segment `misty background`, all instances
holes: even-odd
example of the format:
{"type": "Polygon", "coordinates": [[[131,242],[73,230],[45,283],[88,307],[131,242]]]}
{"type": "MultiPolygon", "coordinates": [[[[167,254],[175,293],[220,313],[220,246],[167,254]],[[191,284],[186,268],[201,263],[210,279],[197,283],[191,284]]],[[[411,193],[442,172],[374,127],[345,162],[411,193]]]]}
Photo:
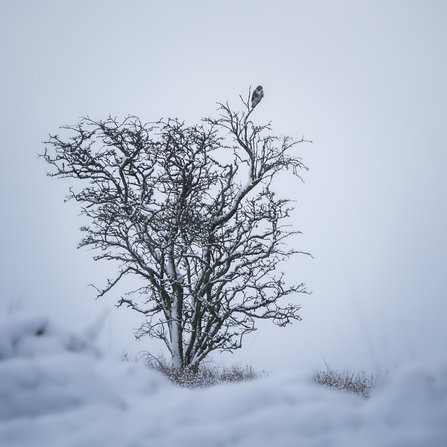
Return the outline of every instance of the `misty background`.
{"type": "Polygon", "coordinates": [[[68,1],[20,1],[0,3],[0,312],[34,312],[54,316],[67,325],[82,326],[104,315],[100,342],[111,355],[132,357],[144,349],[157,354],[163,347],[149,339],[134,342],[133,331],[141,322],[140,316],[113,306],[126,288],[118,288],[96,301],[91,283],[101,286],[116,270],[117,265],[92,261],[93,251],[76,250],[83,221],[78,204],[63,201],[72,180],[60,181],[45,176],[49,168],[37,155],[44,150],[43,142],[63,124],[76,124],[83,115],[97,120],[134,114],[144,122],[174,116],[192,125],[205,116],[216,116],[217,102],[228,101],[233,109],[242,107],[238,95],[247,96],[249,87],[264,86],[265,97],[251,116],[256,124],[272,123],[273,133],[313,140],[312,144],[301,143],[294,150],[310,170],[302,173],[305,184],[287,177],[277,183],[278,192],[297,201],[291,224],[303,234],[290,241],[297,249],[312,253],[313,257],[296,256],[283,266],[291,281],[305,282],[313,295],[300,295],[303,321],[282,329],[260,319],[257,332],[247,337],[242,351],[213,357],[217,362],[248,364],[259,370],[324,367],[325,361],[334,369],[388,370],[415,358],[446,353],[447,216],[447,4],[442,1],[220,1],[68,1]]]}

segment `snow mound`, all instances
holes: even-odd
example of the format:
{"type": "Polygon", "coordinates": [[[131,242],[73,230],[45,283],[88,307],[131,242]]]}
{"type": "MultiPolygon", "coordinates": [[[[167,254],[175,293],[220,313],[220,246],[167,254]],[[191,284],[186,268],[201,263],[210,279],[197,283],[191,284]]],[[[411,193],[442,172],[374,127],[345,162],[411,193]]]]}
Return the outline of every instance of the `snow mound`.
{"type": "Polygon", "coordinates": [[[41,447],[61,446],[156,447],[291,446],[378,447],[447,446],[447,361],[436,360],[407,366],[387,376],[367,401],[349,394],[320,387],[313,382],[311,377],[292,373],[276,375],[266,379],[199,390],[179,389],[158,374],[140,365],[113,361],[103,358],[94,343],[95,331],[87,330],[75,332],[64,329],[45,318],[9,316],[0,321],[0,446],[41,447]]]}
{"type": "MultiPolygon", "coordinates": [[[[124,393],[117,389],[113,375],[113,371],[123,369],[123,365],[112,365],[109,373],[105,370],[107,363],[101,360],[99,351],[94,344],[96,333],[91,327],[77,333],[62,329],[45,317],[8,317],[0,320],[0,421],[22,417],[37,417],[50,413],[58,413],[81,407],[100,404],[112,407],[124,409],[127,405],[124,393]]],[[[127,365],[127,370],[124,375],[135,375],[136,365],[127,365]]],[[[157,376],[149,382],[150,387],[163,380],[157,376]]]]}
{"type": "Polygon", "coordinates": [[[36,316],[9,316],[3,317],[0,321],[0,360],[16,357],[28,357],[65,352],[65,351],[74,352],[89,351],[99,353],[94,347],[93,343],[97,333],[90,328],[79,333],[75,333],[62,329],[47,318],[36,316]]]}

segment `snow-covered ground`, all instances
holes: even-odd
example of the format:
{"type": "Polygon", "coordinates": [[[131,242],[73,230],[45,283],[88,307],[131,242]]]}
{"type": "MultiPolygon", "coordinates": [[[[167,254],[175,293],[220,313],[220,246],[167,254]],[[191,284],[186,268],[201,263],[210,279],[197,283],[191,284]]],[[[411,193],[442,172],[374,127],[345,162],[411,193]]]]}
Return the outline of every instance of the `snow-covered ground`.
{"type": "Polygon", "coordinates": [[[65,447],[101,447],[192,446],[196,447],[241,446],[305,446],[376,447],[447,446],[447,358],[405,366],[387,375],[367,401],[354,395],[323,388],[313,383],[311,376],[290,372],[255,381],[196,390],[180,389],[158,374],[138,364],[115,361],[104,357],[95,346],[93,329],[75,333],[44,317],[9,315],[0,320],[0,446],[65,447]]]}

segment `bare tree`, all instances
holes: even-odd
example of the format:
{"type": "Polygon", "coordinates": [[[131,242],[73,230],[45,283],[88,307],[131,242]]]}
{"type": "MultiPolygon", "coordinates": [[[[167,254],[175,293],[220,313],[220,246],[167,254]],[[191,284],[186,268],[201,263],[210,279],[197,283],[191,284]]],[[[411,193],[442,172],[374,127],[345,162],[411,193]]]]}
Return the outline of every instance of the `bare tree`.
{"type": "Polygon", "coordinates": [[[298,304],[281,305],[282,297],[306,291],[304,284],[286,286],[283,273],[277,272],[277,264],[300,251],[285,246],[285,239],[298,232],[289,230],[285,222],[292,208],[289,200],[278,198],[272,188],[272,180],[280,171],[291,170],[298,178],[300,169],[307,169],[299,158],[289,155],[290,149],[302,141],[269,135],[270,125],[256,126],[250,119],[249,101],[241,99],[245,108],[243,112],[233,112],[228,104],[219,104],[219,118],[205,119],[204,124],[189,127],[175,119],[163,119],[154,123],[144,124],[131,115],[121,122],[109,117],[105,122],[84,118],[77,125],[61,127],[68,136],[50,135],[43,157],[54,169],[49,176],[84,180],[81,190],[70,188],[68,197],[82,204],[82,214],[90,219],[91,225],[80,228],[85,234],[78,247],[91,247],[99,252],[93,259],[118,261],[119,269],[114,279],[108,279],[104,288],[97,288],[99,297],[109,291],[126,275],[137,275],[142,281],[140,286],[119,299],[117,306],[127,306],[144,315],[144,321],[135,336],[147,335],[163,340],[169,350],[174,368],[197,368],[200,362],[214,350],[233,350],[241,347],[243,336],[255,330],[255,318],[269,319],[281,327],[300,318],[298,304]]]}

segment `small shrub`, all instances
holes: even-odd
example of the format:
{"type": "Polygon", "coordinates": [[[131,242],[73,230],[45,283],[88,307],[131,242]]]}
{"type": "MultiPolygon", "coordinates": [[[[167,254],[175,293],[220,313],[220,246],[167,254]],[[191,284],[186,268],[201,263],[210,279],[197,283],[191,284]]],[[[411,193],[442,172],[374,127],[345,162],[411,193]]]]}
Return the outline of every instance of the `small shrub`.
{"type": "Polygon", "coordinates": [[[331,370],[327,364],[326,366],[326,371],[319,371],[315,374],[314,379],[316,383],[326,387],[350,392],[361,396],[365,398],[368,398],[376,384],[377,380],[377,376],[369,375],[362,371],[357,373],[352,373],[347,369],[341,373],[331,370]]]}
{"type": "MultiPolygon", "coordinates": [[[[166,360],[163,356],[156,357],[146,352],[140,354],[139,358],[150,368],[160,372],[171,380],[175,384],[181,387],[190,388],[202,388],[223,383],[231,383],[255,379],[260,377],[251,367],[247,366],[244,368],[234,365],[230,367],[220,366],[210,361],[201,363],[198,369],[194,370],[189,368],[179,369],[173,368],[166,360]]],[[[264,371],[261,376],[267,376],[264,371]]]]}

